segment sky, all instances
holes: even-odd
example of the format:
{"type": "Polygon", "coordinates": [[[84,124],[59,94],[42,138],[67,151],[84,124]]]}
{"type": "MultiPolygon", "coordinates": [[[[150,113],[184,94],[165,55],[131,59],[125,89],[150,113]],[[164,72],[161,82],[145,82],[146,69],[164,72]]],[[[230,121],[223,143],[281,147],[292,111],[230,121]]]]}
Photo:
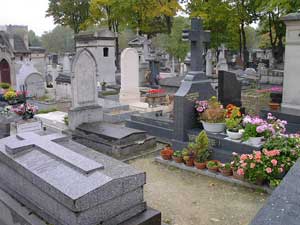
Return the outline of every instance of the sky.
{"type": "Polygon", "coordinates": [[[42,35],[46,31],[52,30],[55,26],[52,17],[45,17],[48,6],[48,0],[0,0],[0,25],[10,25],[8,24],[17,25],[28,25],[28,29],[34,31],[38,35],[42,35]]]}

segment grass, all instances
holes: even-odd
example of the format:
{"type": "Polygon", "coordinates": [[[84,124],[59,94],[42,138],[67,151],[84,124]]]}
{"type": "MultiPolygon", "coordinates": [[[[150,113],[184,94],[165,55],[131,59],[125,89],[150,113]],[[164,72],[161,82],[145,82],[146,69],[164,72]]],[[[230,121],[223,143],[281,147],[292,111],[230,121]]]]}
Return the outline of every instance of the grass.
{"type": "Polygon", "coordinates": [[[59,111],[55,108],[50,108],[52,109],[40,110],[39,110],[37,114],[46,114],[52,112],[59,111]]]}

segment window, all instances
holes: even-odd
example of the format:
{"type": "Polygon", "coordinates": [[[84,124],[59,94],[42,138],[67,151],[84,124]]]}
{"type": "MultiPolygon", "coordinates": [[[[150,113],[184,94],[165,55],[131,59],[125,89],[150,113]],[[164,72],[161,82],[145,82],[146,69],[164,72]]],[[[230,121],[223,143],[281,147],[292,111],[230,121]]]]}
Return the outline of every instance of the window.
{"type": "Polygon", "coordinates": [[[105,47],[104,49],[103,47],[103,55],[104,57],[108,57],[109,55],[109,48],[105,47]]]}

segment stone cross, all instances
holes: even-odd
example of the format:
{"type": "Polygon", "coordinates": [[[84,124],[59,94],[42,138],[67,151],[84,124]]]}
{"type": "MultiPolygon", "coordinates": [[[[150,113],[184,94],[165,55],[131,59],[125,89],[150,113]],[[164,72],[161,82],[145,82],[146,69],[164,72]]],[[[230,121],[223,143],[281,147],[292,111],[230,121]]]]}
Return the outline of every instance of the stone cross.
{"type": "Polygon", "coordinates": [[[104,167],[103,165],[91,159],[85,157],[54,142],[55,141],[63,140],[67,138],[67,136],[57,133],[45,136],[41,136],[35,133],[29,132],[27,133],[23,133],[17,134],[17,138],[21,139],[20,141],[9,143],[5,146],[7,153],[11,154],[13,155],[27,150],[34,147],[37,147],[48,154],[58,159],[63,161],[73,167],[77,169],[86,174],[88,174],[94,171],[99,169],[103,169],[104,167]]]}
{"type": "Polygon", "coordinates": [[[191,71],[204,71],[204,60],[203,55],[205,55],[205,43],[209,43],[210,41],[210,32],[206,31],[203,30],[203,27],[202,20],[197,18],[192,18],[191,23],[191,30],[187,30],[183,31],[186,36],[183,37],[185,38],[189,37],[188,38],[191,42],[191,71]]]}

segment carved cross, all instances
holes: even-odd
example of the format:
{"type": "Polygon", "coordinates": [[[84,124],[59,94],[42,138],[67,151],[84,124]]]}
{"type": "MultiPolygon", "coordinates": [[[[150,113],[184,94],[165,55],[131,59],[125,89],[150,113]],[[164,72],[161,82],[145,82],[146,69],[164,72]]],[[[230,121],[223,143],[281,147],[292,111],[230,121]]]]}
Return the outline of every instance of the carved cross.
{"type": "Polygon", "coordinates": [[[63,140],[67,138],[67,136],[57,133],[45,136],[41,136],[32,132],[27,133],[23,133],[17,134],[17,138],[21,140],[6,144],[6,150],[8,153],[13,155],[30,149],[34,147],[38,147],[42,151],[68,164],[76,169],[80,170],[82,172],[87,174],[99,169],[103,169],[104,167],[103,165],[95,161],[77,153],[65,147],[54,142],[55,141],[63,140]]]}

